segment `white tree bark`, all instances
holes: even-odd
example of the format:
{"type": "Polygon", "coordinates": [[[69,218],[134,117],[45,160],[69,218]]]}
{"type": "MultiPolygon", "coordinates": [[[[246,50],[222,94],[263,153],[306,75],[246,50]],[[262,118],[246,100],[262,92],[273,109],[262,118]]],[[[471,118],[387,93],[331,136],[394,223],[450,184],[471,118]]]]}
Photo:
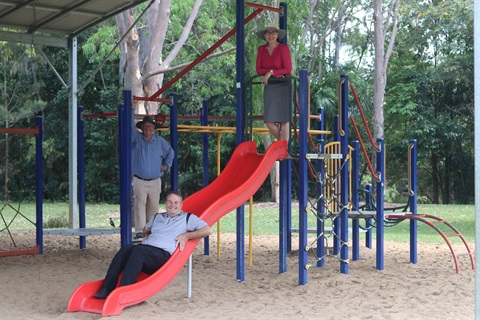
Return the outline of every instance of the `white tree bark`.
{"type": "MultiPolygon", "coordinates": [[[[139,34],[136,27],[131,30],[131,34],[125,39],[120,48],[121,52],[121,69],[124,73],[124,87],[132,91],[133,96],[144,97],[148,97],[152,95],[162,88],[164,77],[162,69],[169,69],[169,66],[174,60],[187,40],[194,21],[204,0],[196,0],[189,17],[185,24],[180,37],[171,52],[168,53],[167,58],[163,61],[163,49],[166,37],[170,15],[171,5],[171,0],[161,0],[153,3],[148,10],[148,40],[141,39],[143,33],[139,34]],[[146,46],[141,48],[140,44],[146,46]],[[142,62],[142,57],[145,57],[142,62]]],[[[116,17],[117,24],[120,38],[135,22],[133,8],[121,14],[116,17]]],[[[158,110],[158,103],[148,103],[146,106],[141,103],[137,103],[136,108],[136,113],[156,114],[158,110]]]]}
{"type": "Polygon", "coordinates": [[[392,52],[397,30],[398,11],[400,0],[390,0],[386,19],[384,19],[382,4],[382,0],[374,0],[374,19],[375,41],[375,55],[374,88],[374,113],[373,117],[374,135],[375,139],[383,138],[384,134],[384,99],[387,80],[387,70],[388,62],[392,52]],[[389,36],[387,49],[385,49],[385,44],[387,40],[387,31],[391,28],[389,36]]]}

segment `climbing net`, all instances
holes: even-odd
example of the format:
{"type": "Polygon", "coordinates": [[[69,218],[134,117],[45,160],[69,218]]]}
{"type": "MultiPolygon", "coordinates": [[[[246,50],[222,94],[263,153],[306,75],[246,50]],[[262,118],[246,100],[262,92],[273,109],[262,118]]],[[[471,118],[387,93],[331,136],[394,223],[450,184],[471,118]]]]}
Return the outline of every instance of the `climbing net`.
{"type": "Polygon", "coordinates": [[[321,160],[324,170],[323,175],[318,172],[315,175],[319,193],[318,197],[309,201],[307,211],[313,215],[319,227],[316,236],[310,241],[305,250],[313,255],[314,260],[307,263],[306,267],[307,269],[322,260],[331,257],[347,263],[350,261],[341,259],[339,253],[343,246],[349,246],[348,242],[342,241],[337,224],[340,218],[340,212],[344,209],[350,209],[350,203],[346,206],[342,204],[340,197],[340,173],[344,167],[349,164],[348,157],[347,160],[342,162],[338,160],[324,159],[329,157],[325,157],[321,160]],[[325,250],[318,250],[319,246],[325,250]],[[337,163],[332,166],[332,162],[337,163]],[[338,247],[334,245],[338,242],[338,247]]]}
{"type": "Polygon", "coordinates": [[[20,178],[22,172],[28,172],[30,169],[26,163],[18,160],[18,157],[13,157],[10,155],[21,152],[17,150],[17,146],[23,144],[30,136],[11,134],[7,134],[0,136],[0,157],[2,165],[0,167],[0,176],[4,183],[2,192],[0,192],[0,256],[12,254],[11,250],[21,250],[35,246],[35,235],[36,223],[32,217],[30,205],[23,206],[23,201],[28,197],[29,187],[24,190],[22,188],[24,178],[20,178]]]}
{"type": "Polygon", "coordinates": [[[19,193],[21,194],[18,201],[18,204],[14,204],[10,201],[6,201],[1,205],[0,210],[0,218],[1,222],[0,233],[6,233],[12,244],[14,248],[19,248],[14,238],[14,233],[12,232],[12,228],[15,221],[19,218],[23,218],[27,224],[33,225],[35,227],[37,224],[21,212],[21,207],[23,196],[24,190],[19,193]]]}

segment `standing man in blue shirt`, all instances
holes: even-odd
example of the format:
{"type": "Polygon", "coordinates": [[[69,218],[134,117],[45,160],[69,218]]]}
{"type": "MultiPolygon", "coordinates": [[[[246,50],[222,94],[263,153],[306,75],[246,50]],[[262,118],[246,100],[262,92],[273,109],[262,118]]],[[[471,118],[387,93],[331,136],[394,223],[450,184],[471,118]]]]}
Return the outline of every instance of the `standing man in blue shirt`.
{"type": "Polygon", "coordinates": [[[155,133],[155,130],[161,126],[149,116],[145,116],[142,121],[140,121],[135,125],[132,121],[132,147],[133,199],[133,212],[135,229],[135,233],[133,237],[133,241],[141,241],[146,222],[150,221],[159,210],[159,205],[161,190],[161,178],[165,172],[169,170],[172,164],[174,157],[174,151],[168,142],[163,138],[155,133]],[[140,132],[135,128],[142,129],[140,132]]]}

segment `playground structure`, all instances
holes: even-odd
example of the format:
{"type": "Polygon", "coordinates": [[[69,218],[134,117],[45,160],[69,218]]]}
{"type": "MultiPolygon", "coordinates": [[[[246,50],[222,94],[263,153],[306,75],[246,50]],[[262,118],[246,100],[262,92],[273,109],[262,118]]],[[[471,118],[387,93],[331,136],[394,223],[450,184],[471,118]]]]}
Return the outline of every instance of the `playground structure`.
{"type": "Polygon", "coordinates": [[[35,124],[35,128],[31,129],[27,128],[0,128],[0,133],[5,134],[20,134],[35,135],[35,148],[36,152],[35,157],[35,161],[36,165],[35,170],[36,210],[36,221],[34,222],[27,218],[20,210],[20,202],[15,209],[9,201],[3,204],[0,210],[0,215],[3,226],[0,230],[0,232],[5,231],[7,232],[15,248],[17,247],[11,232],[10,227],[17,218],[21,218],[25,219],[31,224],[35,225],[36,233],[35,245],[33,248],[25,249],[17,249],[6,251],[0,251],[0,256],[6,256],[26,254],[32,254],[43,253],[43,235],[42,231],[43,213],[43,174],[42,170],[43,164],[43,155],[42,146],[43,136],[42,117],[36,117],[35,124]],[[15,213],[8,222],[3,212],[5,208],[10,208],[15,213]]]}
{"type": "MultiPolygon", "coordinates": [[[[268,175],[273,164],[279,159],[285,158],[288,154],[286,141],[280,141],[273,143],[263,156],[258,154],[255,142],[251,141],[240,144],[233,154],[228,164],[220,176],[212,183],[200,191],[186,198],[183,204],[183,210],[197,215],[211,225],[217,222],[220,218],[248,200],[253,193],[259,188],[268,175]]],[[[73,293],[68,306],[68,311],[84,311],[100,313],[104,316],[119,314],[124,307],[143,301],[159,291],[172,280],[183,267],[200,239],[187,242],[183,253],[177,248],[168,262],[152,275],[148,277],[142,274],[141,279],[146,279],[130,286],[119,287],[112,292],[106,300],[93,298],[93,294],[97,291],[102,284],[102,280],[83,284],[73,293]]]]}
{"type": "MultiPolygon", "coordinates": [[[[308,80],[305,71],[301,70],[299,80],[300,126],[299,130],[300,144],[299,162],[301,166],[300,177],[303,184],[308,178],[307,170],[309,158],[322,162],[326,160],[340,160],[340,166],[329,174],[336,177],[343,172],[347,173],[345,177],[340,177],[340,193],[333,192],[329,194],[336,206],[324,205],[326,197],[319,196],[320,210],[325,209],[319,222],[317,249],[321,258],[316,261],[320,267],[325,259],[323,243],[325,218],[334,220],[335,250],[340,253],[340,269],[342,273],[348,273],[348,221],[353,218],[353,260],[359,260],[359,230],[358,219],[363,218],[376,220],[377,260],[377,269],[382,270],[384,266],[383,237],[385,219],[401,221],[409,218],[413,226],[411,236],[416,242],[416,221],[424,222],[427,216],[410,213],[392,214],[386,215],[383,206],[383,190],[377,192],[376,211],[365,210],[360,207],[358,197],[354,197],[358,188],[359,148],[358,141],[351,149],[347,142],[346,152],[342,148],[340,130],[335,130],[340,138],[340,149],[345,155],[319,153],[307,154],[305,144],[310,140],[305,136],[309,133],[302,124],[308,117],[308,112],[304,112],[308,106],[307,97],[308,80]],[[357,183],[349,188],[350,175],[356,176],[357,183]],[[352,174],[349,173],[348,161],[352,161],[352,174]],[[340,196],[340,200],[334,198],[340,196]],[[333,213],[334,217],[328,217],[333,213]]],[[[226,168],[214,182],[185,200],[184,209],[199,215],[211,225],[231,210],[243,204],[256,191],[268,174],[274,162],[287,156],[287,147],[285,141],[275,142],[263,156],[257,154],[255,142],[250,141],[239,144],[226,168]]],[[[180,271],[199,240],[189,243],[188,249],[181,253],[177,251],[168,263],[151,276],[147,277],[143,274],[139,277],[139,282],[130,286],[117,288],[106,300],[93,299],[93,295],[99,288],[102,280],[85,283],[77,288],[70,299],[68,310],[100,313],[104,316],[119,314],[123,308],[143,301],[162,289],[180,271]]],[[[305,203],[300,198],[299,284],[305,284],[307,272],[312,263],[308,263],[308,251],[315,246],[306,242],[308,231],[306,220],[309,207],[308,198],[308,188],[299,186],[300,194],[306,196],[305,203]]],[[[124,105],[120,106],[119,122],[125,122],[125,128],[129,128],[132,99],[129,92],[125,92],[124,105]]],[[[291,234],[291,217],[283,215],[280,211],[280,233],[291,234]]],[[[128,241],[131,230],[126,219],[121,221],[127,223],[126,231],[122,228],[122,238],[128,241]]],[[[123,171],[128,171],[129,159],[128,148],[125,148],[123,171]]],[[[411,262],[416,263],[416,243],[411,242],[411,262]]],[[[128,192],[129,175],[125,175],[123,179],[124,192],[128,192]]],[[[382,168],[384,154],[380,152],[376,166],[382,168]]],[[[176,127],[175,117],[171,114],[170,131],[176,127]]],[[[278,254],[281,258],[286,256],[288,245],[280,246],[286,252],[278,254]]],[[[124,130],[121,139],[129,139],[128,130],[124,130]]],[[[465,241],[466,246],[474,268],[472,256],[465,241]]],[[[342,82],[348,85],[348,78],[344,76],[342,82]]],[[[280,163],[290,163],[292,159],[285,159],[280,163]]],[[[240,221],[237,226],[243,228],[244,221],[240,221]]],[[[381,170],[376,173],[379,178],[383,175],[381,170]]],[[[239,263],[243,263],[243,256],[237,262],[237,269],[239,263]]],[[[451,228],[463,239],[458,230],[451,228]]],[[[342,104],[342,112],[348,109],[342,104]]],[[[383,146],[380,138],[378,146],[383,146]]],[[[344,136],[348,135],[344,127],[344,136]]],[[[413,169],[412,176],[417,175],[413,169]]],[[[129,218],[123,214],[122,218],[129,218]]],[[[415,150],[412,146],[409,151],[415,150]]],[[[121,197],[128,200],[130,197],[121,197]]]]}
{"type": "MultiPolygon", "coordinates": [[[[333,222],[334,244],[333,255],[339,256],[341,273],[348,273],[349,261],[349,236],[348,221],[352,219],[353,260],[359,260],[359,218],[376,219],[376,230],[377,270],[384,270],[384,220],[411,220],[411,262],[416,264],[416,222],[428,219],[426,215],[418,215],[416,211],[416,170],[413,165],[410,175],[413,181],[411,186],[410,213],[394,214],[385,214],[383,194],[385,157],[383,139],[376,141],[377,159],[375,210],[361,210],[358,195],[359,184],[358,180],[359,144],[349,146],[348,133],[348,77],[342,75],[339,113],[337,126],[332,135],[340,148],[334,154],[323,151],[325,146],[319,143],[316,152],[310,154],[308,144],[314,131],[309,130],[310,114],[308,88],[308,78],[306,70],[300,70],[298,80],[298,127],[293,130],[298,135],[299,195],[299,285],[306,284],[308,268],[314,265],[308,261],[308,250],[317,248],[317,266],[321,266],[325,260],[324,236],[326,218],[333,222]],[[311,168],[310,160],[315,160],[319,172],[317,176],[321,189],[329,191],[318,196],[315,214],[319,217],[316,232],[318,240],[315,245],[308,242],[309,227],[307,222],[308,214],[312,207],[309,197],[307,182],[311,168]],[[328,160],[339,160],[338,169],[329,172],[330,166],[324,164],[328,160]],[[333,183],[329,182],[328,174],[338,182],[332,190],[333,183]]],[[[243,203],[255,192],[252,186],[265,178],[274,162],[286,157],[286,147],[278,143],[263,156],[258,155],[251,142],[243,142],[250,132],[244,127],[246,116],[242,113],[244,84],[243,73],[243,61],[237,67],[237,127],[235,131],[238,147],[225,170],[219,178],[199,192],[185,199],[184,209],[195,213],[213,223],[230,210],[237,208],[237,281],[244,281],[244,220],[243,203]],[[240,181],[232,179],[231,170],[235,169],[236,173],[243,164],[250,164],[249,169],[262,168],[257,172],[246,171],[239,175],[240,181]],[[219,189],[225,191],[225,186],[233,187],[232,192],[214,196],[221,202],[213,202],[211,195],[219,189]],[[255,183],[246,178],[259,176],[255,183]],[[242,188],[249,190],[244,194],[239,195],[242,188]],[[212,208],[218,206],[217,211],[212,208]]],[[[175,253],[178,259],[172,259],[153,276],[146,278],[143,274],[136,285],[116,289],[106,301],[93,300],[92,296],[100,285],[98,281],[81,285],[71,297],[68,310],[96,312],[105,315],[118,314],[125,307],[143,301],[165,286],[175,275],[183,265],[198,241],[191,241],[185,253],[175,253]]],[[[174,93],[167,99],[158,98],[174,82],[169,82],[150,98],[131,97],[131,92],[125,92],[124,104],[119,106],[120,148],[121,157],[120,168],[121,192],[121,245],[129,244],[131,240],[130,172],[129,153],[129,132],[132,100],[164,102],[170,104],[170,135],[172,147],[178,151],[177,97],[174,93]]],[[[286,257],[291,248],[291,171],[292,160],[288,159],[280,162],[281,207],[279,214],[279,272],[286,272],[286,257]]],[[[232,35],[237,31],[237,59],[244,56],[238,53],[243,50],[243,25],[260,12],[270,8],[257,6],[257,10],[243,21],[243,4],[238,9],[237,28],[227,35],[232,35]]],[[[178,164],[175,159],[172,169],[172,190],[178,189],[178,164]]],[[[204,59],[203,55],[176,76],[175,81],[204,59]]],[[[409,155],[412,164],[416,163],[416,143],[412,140],[409,155]]],[[[274,9],[284,13],[280,19],[280,28],[286,28],[286,5],[282,3],[283,9],[274,9]]],[[[83,210],[80,215],[81,228],[84,233],[80,233],[81,245],[87,234],[82,219],[83,210]]],[[[328,133],[318,129],[318,140],[323,141],[328,133]]],[[[320,127],[325,117],[318,115],[320,127]]],[[[371,239],[371,229],[366,235],[371,239]]],[[[204,132],[201,139],[207,136],[204,132]]]]}
{"type": "MultiPolygon", "coordinates": [[[[263,156],[257,154],[255,141],[242,142],[236,149],[224,171],[214,182],[198,192],[185,199],[184,209],[199,215],[211,225],[231,210],[241,205],[257,190],[268,174],[274,162],[287,156],[287,147],[285,141],[275,142],[263,156]]],[[[104,316],[119,314],[123,308],[144,301],[167,285],[182,268],[198,242],[190,242],[188,248],[183,252],[176,251],[168,263],[151,276],[141,275],[135,285],[117,288],[106,300],[93,299],[93,294],[99,289],[102,280],[88,282],[79,286],[72,295],[68,307],[68,311],[84,311],[100,313],[104,316]]],[[[377,236],[377,269],[383,270],[383,251],[383,236],[384,219],[396,220],[409,219],[414,223],[424,220],[427,216],[404,213],[385,215],[384,210],[378,212],[378,206],[384,203],[376,200],[376,211],[362,210],[357,200],[352,200],[356,186],[349,187],[350,176],[340,179],[340,188],[347,187],[346,198],[347,205],[342,205],[341,201],[335,199],[336,212],[332,211],[334,206],[323,205],[318,208],[332,208],[325,212],[323,220],[319,219],[320,231],[317,235],[321,240],[325,233],[324,224],[326,217],[333,212],[334,228],[336,248],[340,253],[340,265],[342,273],[348,273],[348,227],[341,220],[342,216],[338,212],[347,211],[347,221],[352,218],[355,223],[361,218],[374,219],[381,222],[376,224],[377,236]],[[357,207],[358,211],[350,210],[357,207]],[[347,241],[342,237],[346,236],[347,241]]],[[[309,158],[318,161],[352,159],[352,170],[358,172],[358,142],[352,148],[347,145],[348,155],[344,157],[330,153],[302,154],[303,142],[310,140],[300,138],[300,150],[299,161],[305,170],[304,178],[308,178],[307,170],[309,158]]],[[[125,104],[120,107],[119,119],[125,123],[125,128],[129,128],[132,100],[129,92],[125,92],[125,104]]],[[[303,248],[299,243],[299,272],[307,272],[311,264],[307,260],[308,249],[315,247],[310,243],[303,248]]],[[[353,239],[354,245],[353,260],[359,260],[359,241],[358,224],[354,224],[353,239]]],[[[299,79],[299,97],[302,97],[302,92],[307,86],[306,72],[302,70],[299,79]]],[[[302,110],[307,106],[305,99],[299,98],[301,123],[308,114],[302,110]]],[[[345,168],[348,174],[350,166],[343,164],[329,174],[334,177],[345,168]]],[[[289,217],[281,216],[279,221],[286,220],[285,224],[279,223],[290,233],[288,221],[289,217]]],[[[128,148],[125,148],[124,166],[128,169],[128,148]]],[[[302,230],[301,224],[299,230],[301,237],[308,235],[308,227],[302,230]]],[[[323,241],[317,241],[317,249],[322,255],[323,241]]],[[[300,126],[299,137],[309,133],[300,126]]],[[[320,267],[325,259],[325,253],[318,261],[320,267]]],[[[128,130],[124,130],[123,138],[129,138],[128,130]]],[[[329,193],[329,197],[334,198],[339,194],[329,193]]],[[[127,230],[121,230],[128,235],[129,228],[127,219],[127,230]]],[[[288,163],[291,159],[285,159],[280,163],[288,163]]],[[[125,178],[128,192],[128,174],[125,178]]],[[[169,129],[175,128],[174,120],[169,129]]],[[[416,236],[416,227],[411,235],[416,236]]],[[[306,214],[309,204],[304,206],[306,214]]],[[[300,273],[299,282],[303,280],[300,273]]],[[[298,191],[303,192],[301,186],[298,191]]],[[[309,192],[306,187],[304,193],[309,192]]],[[[416,259],[416,254],[411,256],[416,259]]]]}

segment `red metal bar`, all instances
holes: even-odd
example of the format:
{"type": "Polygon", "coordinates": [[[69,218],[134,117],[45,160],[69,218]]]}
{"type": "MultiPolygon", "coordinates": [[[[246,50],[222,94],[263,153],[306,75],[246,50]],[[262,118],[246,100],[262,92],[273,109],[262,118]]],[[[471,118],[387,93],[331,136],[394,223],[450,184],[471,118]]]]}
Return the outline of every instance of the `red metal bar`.
{"type": "Polygon", "coordinates": [[[29,134],[38,135],[39,131],[38,127],[34,128],[0,128],[0,133],[23,134],[29,134]]]}
{"type": "Polygon", "coordinates": [[[164,103],[172,103],[172,100],[168,98],[144,97],[136,97],[136,95],[133,99],[133,100],[138,101],[150,101],[164,103]]]}
{"type": "MultiPolygon", "coordinates": [[[[227,40],[236,33],[236,27],[231,30],[223,37],[219,40],[211,47],[198,57],[191,63],[181,71],[173,78],[166,84],[150,97],[149,98],[139,97],[134,97],[133,100],[152,101],[158,97],[174,84],[178,80],[182,77],[188,72],[195,66],[203,60],[216,49],[227,40]]],[[[263,9],[257,9],[244,20],[244,25],[251,21],[252,19],[263,11],[263,9]]]]}
{"type": "Polygon", "coordinates": [[[355,89],[353,85],[350,83],[349,85],[351,89],[354,96],[355,102],[356,100],[357,107],[361,115],[362,119],[363,122],[368,134],[368,136],[370,140],[371,145],[376,149],[378,149],[378,145],[374,142],[373,137],[369,128],[368,123],[364,114],[363,109],[361,105],[355,89]]]}
{"type": "Polygon", "coordinates": [[[14,250],[10,251],[6,251],[0,252],[0,257],[9,256],[23,255],[34,254],[39,254],[40,252],[39,246],[35,246],[37,247],[30,249],[14,250]]]}
{"type": "Polygon", "coordinates": [[[458,229],[452,225],[452,224],[441,218],[433,215],[425,214],[406,214],[404,215],[385,215],[385,219],[407,219],[416,220],[422,222],[426,224],[432,228],[439,234],[440,234],[448,246],[452,255],[455,265],[456,273],[460,273],[460,271],[457,256],[454,251],[453,247],[446,234],[432,222],[426,219],[432,219],[444,224],[452,230],[454,231],[455,235],[459,237],[462,241],[467,250],[467,255],[469,255],[473,271],[475,269],[475,265],[472,253],[465,239],[458,229]]]}
{"type": "Polygon", "coordinates": [[[82,118],[100,118],[113,117],[117,117],[117,113],[113,112],[109,112],[111,113],[107,113],[89,114],[82,114],[82,118]]]}
{"type": "Polygon", "coordinates": [[[280,8],[271,7],[267,6],[258,4],[247,2],[244,4],[247,6],[256,8],[264,10],[272,11],[280,13],[281,13],[284,11],[280,8]]]}
{"type": "Polygon", "coordinates": [[[374,170],[367,152],[361,136],[358,128],[354,119],[352,115],[349,116],[349,117],[351,121],[358,138],[362,150],[365,156],[368,166],[369,170],[374,178],[377,179],[378,179],[378,175],[376,174],[374,170]]]}

